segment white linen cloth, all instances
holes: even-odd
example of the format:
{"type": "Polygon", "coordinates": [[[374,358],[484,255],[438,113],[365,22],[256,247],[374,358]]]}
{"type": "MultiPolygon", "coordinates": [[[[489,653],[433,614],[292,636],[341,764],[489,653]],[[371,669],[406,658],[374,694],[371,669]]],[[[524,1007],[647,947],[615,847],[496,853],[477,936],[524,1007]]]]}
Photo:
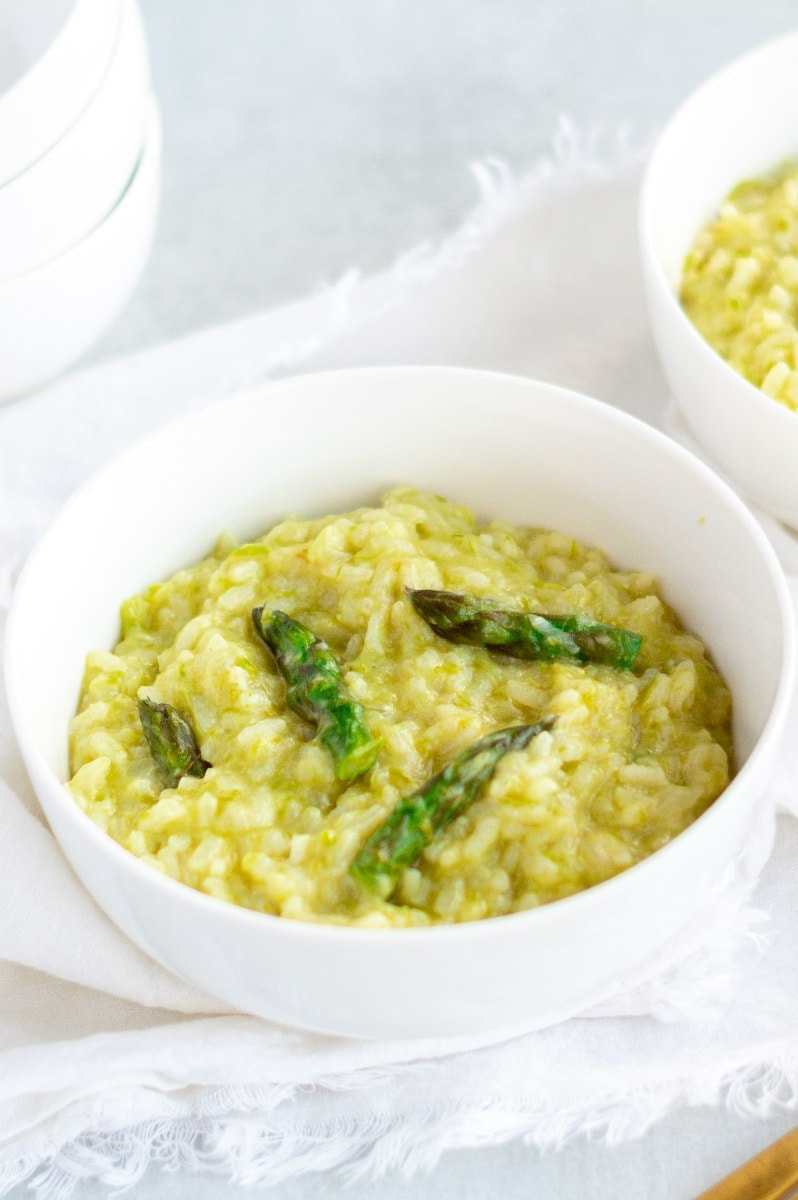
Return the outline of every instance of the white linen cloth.
{"type": "MultiPolygon", "coordinates": [[[[583,1130],[610,1142],[638,1135],[677,1105],[727,1103],[738,1112],[764,1113],[795,1104],[798,1091],[798,823],[796,752],[787,743],[757,835],[680,942],[664,951],[659,974],[575,1019],[509,1037],[366,1044],[301,1033],[231,1012],[149,960],[116,930],[81,889],[44,823],[21,763],[0,695],[0,1195],[27,1178],[42,1197],[66,1197],[78,1179],[94,1175],[109,1187],[133,1181],[156,1153],[161,1162],[203,1163],[243,1183],[274,1182],[302,1171],[339,1167],[349,1175],[432,1166],[445,1148],[491,1144],[519,1136],[545,1147],[583,1130]]],[[[15,573],[36,537],[75,486],[110,455],[170,417],[286,371],[379,362],[439,362],[478,366],[537,376],[593,394],[663,426],[667,395],[647,329],[637,259],[635,210],[640,156],[617,139],[609,150],[581,143],[564,125],[552,157],[515,184],[498,163],[477,168],[482,200],[470,219],[440,247],[415,250],[384,275],[361,281],[355,272],[310,299],[72,376],[0,411],[0,640],[15,573]]],[[[798,574],[798,539],[768,520],[764,522],[788,571],[798,574]]]]}

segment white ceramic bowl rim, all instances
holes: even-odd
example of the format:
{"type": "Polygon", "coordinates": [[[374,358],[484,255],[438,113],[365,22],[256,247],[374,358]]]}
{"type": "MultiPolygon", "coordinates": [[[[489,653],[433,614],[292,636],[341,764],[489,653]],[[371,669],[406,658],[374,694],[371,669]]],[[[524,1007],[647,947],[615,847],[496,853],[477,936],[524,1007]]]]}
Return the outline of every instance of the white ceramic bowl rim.
{"type": "Polygon", "coordinates": [[[38,159],[0,187],[0,285],[12,282],[57,259],[88,236],[107,217],[131,179],[135,163],[140,159],[146,128],[149,91],[147,53],[141,21],[135,0],[119,0],[119,24],[112,52],[101,80],[81,112],[62,134],[38,159]]]}
{"type": "Polygon", "coordinates": [[[161,155],[161,127],[158,107],[150,96],[143,151],[123,194],[106,216],[88,235],[61,255],[26,274],[0,284],[0,323],[7,334],[5,352],[0,362],[0,406],[55,377],[81,357],[114,320],[141,276],[152,241],[160,191],[161,155]],[[41,336],[43,327],[50,331],[46,339],[41,336]],[[83,297],[81,303],[75,303],[75,295],[83,297]]]}
{"type": "MultiPolygon", "coordinates": [[[[627,871],[583,891],[534,909],[465,923],[381,930],[299,921],[253,911],[213,898],[149,867],[104,833],[75,803],[65,785],[52,770],[29,731],[18,699],[16,680],[19,669],[15,657],[15,628],[31,570],[75,504],[82,502],[123,461],[164,440],[172,440],[176,431],[207,420],[208,408],[174,419],[116,456],[81,485],[68,500],[31,553],[19,577],[7,624],[6,683],[12,722],[26,761],[34,761],[47,774],[100,852],[146,880],[150,887],[164,888],[164,896],[177,895],[196,906],[198,914],[224,906],[231,921],[254,927],[267,925],[272,933],[289,938],[358,941],[366,947],[387,937],[404,942],[488,936],[496,922],[543,922],[566,908],[577,913],[598,889],[604,892],[622,886],[627,871]]],[[[709,489],[722,496],[757,545],[770,576],[780,612],[783,641],[779,683],[760,737],[726,790],[693,824],[649,857],[629,868],[639,878],[656,861],[673,854],[697,827],[723,820],[723,811],[753,772],[759,759],[770,751],[785,719],[791,701],[795,652],[792,607],[788,588],[774,550],[751,513],[731,489],[697,457],[649,425],[612,406],[554,385],[545,384],[546,389],[588,409],[598,406],[611,421],[630,429],[700,475],[709,489]]],[[[306,383],[308,375],[298,375],[230,396],[212,406],[217,415],[247,403],[250,398],[267,390],[270,397],[306,383]]],[[[464,376],[520,382],[527,385],[536,381],[493,372],[454,367],[387,367],[392,373],[403,372],[410,381],[415,373],[464,376]]],[[[385,367],[362,367],[323,372],[327,376],[373,376],[377,383],[385,367]]]]}
{"type": "Polygon", "coordinates": [[[4,186],[36,162],[56,144],[84,109],[105,77],[110,60],[116,49],[122,12],[119,0],[75,0],[39,57],[30,62],[19,76],[0,93],[0,185],[4,186]]]}
{"type": "Polygon", "coordinates": [[[160,149],[160,114],[153,97],[150,95],[147,111],[147,126],[144,144],[125,187],[108,213],[78,242],[70,246],[56,257],[23,274],[0,280],[0,297],[6,289],[10,292],[21,284],[35,281],[39,277],[56,270],[73,255],[78,255],[84,245],[92,240],[102,228],[112,220],[134,188],[145,159],[150,157],[160,149]]]}

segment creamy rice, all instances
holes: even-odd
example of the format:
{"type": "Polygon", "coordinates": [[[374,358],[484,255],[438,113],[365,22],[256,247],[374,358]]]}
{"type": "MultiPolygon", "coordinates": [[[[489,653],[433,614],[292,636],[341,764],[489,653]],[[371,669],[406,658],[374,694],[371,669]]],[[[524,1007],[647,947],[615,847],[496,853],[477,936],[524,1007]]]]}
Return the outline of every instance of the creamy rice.
{"type": "Polygon", "coordinates": [[[673,838],[711,804],[728,782],[732,754],[729,693],[697,637],[684,629],[647,572],[612,569],[604,552],[556,531],[476,523],[467,509],[407,487],[397,487],[376,507],[316,520],[286,519],[256,542],[239,546],[225,536],[208,558],[123,604],[121,639],[114,651],[89,654],[80,705],[70,731],[72,794],[94,821],[143,862],[214,897],[284,917],[365,926],[402,926],[473,920],[534,907],[577,892],[624,870],[673,838]],[[589,664],[527,662],[442,640],[417,616],[403,589],[434,588],[498,598],[504,606],[558,614],[579,613],[644,635],[634,671],[589,664]],[[397,804],[474,740],[495,729],[536,721],[545,714],[557,717],[554,728],[503,759],[482,797],[452,823],[402,876],[391,901],[378,900],[350,875],[349,866],[362,844],[397,804]],[[285,685],[252,627],[251,609],[262,604],[289,612],[329,644],[382,747],[374,769],[348,785],[336,779],[331,760],[307,722],[285,707],[285,685]],[[191,719],[210,769],[203,778],[186,777],[164,790],[136,715],[139,696],[171,704],[191,719]]]}
{"type": "Polygon", "coordinates": [[[745,182],[733,189],[714,220],[701,231],[687,258],[682,282],[681,297],[685,310],[706,340],[741,374],[766,393],[794,411],[798,409],[798,165],[791,163],[760,179],[745,182]]]}

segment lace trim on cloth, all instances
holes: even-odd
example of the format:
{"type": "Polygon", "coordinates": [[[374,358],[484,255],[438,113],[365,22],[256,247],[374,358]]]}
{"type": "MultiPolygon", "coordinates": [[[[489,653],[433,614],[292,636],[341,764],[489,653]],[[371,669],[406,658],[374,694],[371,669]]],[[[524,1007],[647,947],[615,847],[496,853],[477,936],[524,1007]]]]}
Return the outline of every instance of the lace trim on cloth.
{"type": "Polygon", "coordinates": [[[239,1186],[273,1185],[308,1174],[336,1170],[347,1184],[396,1172],[407,1177],[434,1169],[445,1151],[499,1145],[517,1139],[539,1149],[555,1149],[579,1134],[612,1146],[643,1135],[675,1107],[724,1104],[733,1116],[765,1118],[795,1106],[798,1086],[798,1051],[774,1060],[768,1056],[759,1061],[734,1060],[708,1068],[698,1076],[689,1071],[652,1087],[645,1081],[619,1095],[587,1089],[582,1104],[566,1107],[553,1104],[548,1088],[520,1096],[504,1083],[498,1090],[472,1080],[471,1095],[451,1097],[446,1080],[452,1068],[445,1062],[392,1070],[389,1083],[366,1071],[339,1081],[320,1080],[314,1087],[319,1104],[295,1104],[301,1089],[284,1087],[226,1088],[184,1103],[145,1091],[129,1097],[130,1111],[152,1110],[151,1115],[125,1127],[123,1102],[119,1105],[118,1125],[82,1134],[57,1147],[48,1141],[0,1162],[0,1195],[26,1179],[37,1200],[66,1200],[82,1180],[93,1179],[111,1189],[125,1189],[140,1179],[152,1163],[166,1169],[206,1170],[223,1175],[239,1186]],[[423,1108],[405,1106],[407,1088],[427,1102],[423,1108]],[[341,1097],[350,1099],[341,1114],[334,1112],[341,1097]]]}

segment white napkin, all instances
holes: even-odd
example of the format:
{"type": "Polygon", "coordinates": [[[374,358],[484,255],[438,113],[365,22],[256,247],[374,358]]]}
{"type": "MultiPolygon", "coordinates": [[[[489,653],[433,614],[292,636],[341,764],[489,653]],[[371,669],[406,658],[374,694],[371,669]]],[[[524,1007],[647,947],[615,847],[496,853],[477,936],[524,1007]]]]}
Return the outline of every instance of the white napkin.
{"type": "MultiPolygon", "coordinates": [[[[94,1175],[110,1187],[135,1180],[155,1152],[162,1162],[211,1165],[243,1183],[275,1182],[302,1171],[338,1166],[350,1175],[431,1166],[446,1147],[489,1144],[518,1136],[549,1146],[582,1129],[609,1140],[637,1135],[677,1105],[725,1101],[739,1112],[770,1112],[798,1089],[798,921],[798,824],[775,809],[796,804],[794,753],[787,746],[756,836],[690,929],[663,954],[660,973],[577,1019],[512,1037],[402,1043],[361,1043],[300,1033],[230,1012],[148,960],[114,929],[82,890],[46,827],[25,775],[0,699],[0,1195],[24,1178],[37,1180],[40,1197],[67,1197],[76,1179],[94,1175]]],[[[553,157],[515,184],[498,163],[477,169],[482,201],[467,222],[439,248],[418,248],[384,275],[361,281],[355,272],[308,300],[81,373],[0,411],[0,634],[15,572],[32,543],[71,490],[109,455],[168,418],[285,371],[378,362],[452,362],[534,375],[592,393],[662,425],[666,390],[647,333],[636,254],[635,215],[638,169],[629,147],[587,148],[564,126],[553,157]]],[[[798,570],[798,542],[768,522],[788,570],[798,570]]]]}

